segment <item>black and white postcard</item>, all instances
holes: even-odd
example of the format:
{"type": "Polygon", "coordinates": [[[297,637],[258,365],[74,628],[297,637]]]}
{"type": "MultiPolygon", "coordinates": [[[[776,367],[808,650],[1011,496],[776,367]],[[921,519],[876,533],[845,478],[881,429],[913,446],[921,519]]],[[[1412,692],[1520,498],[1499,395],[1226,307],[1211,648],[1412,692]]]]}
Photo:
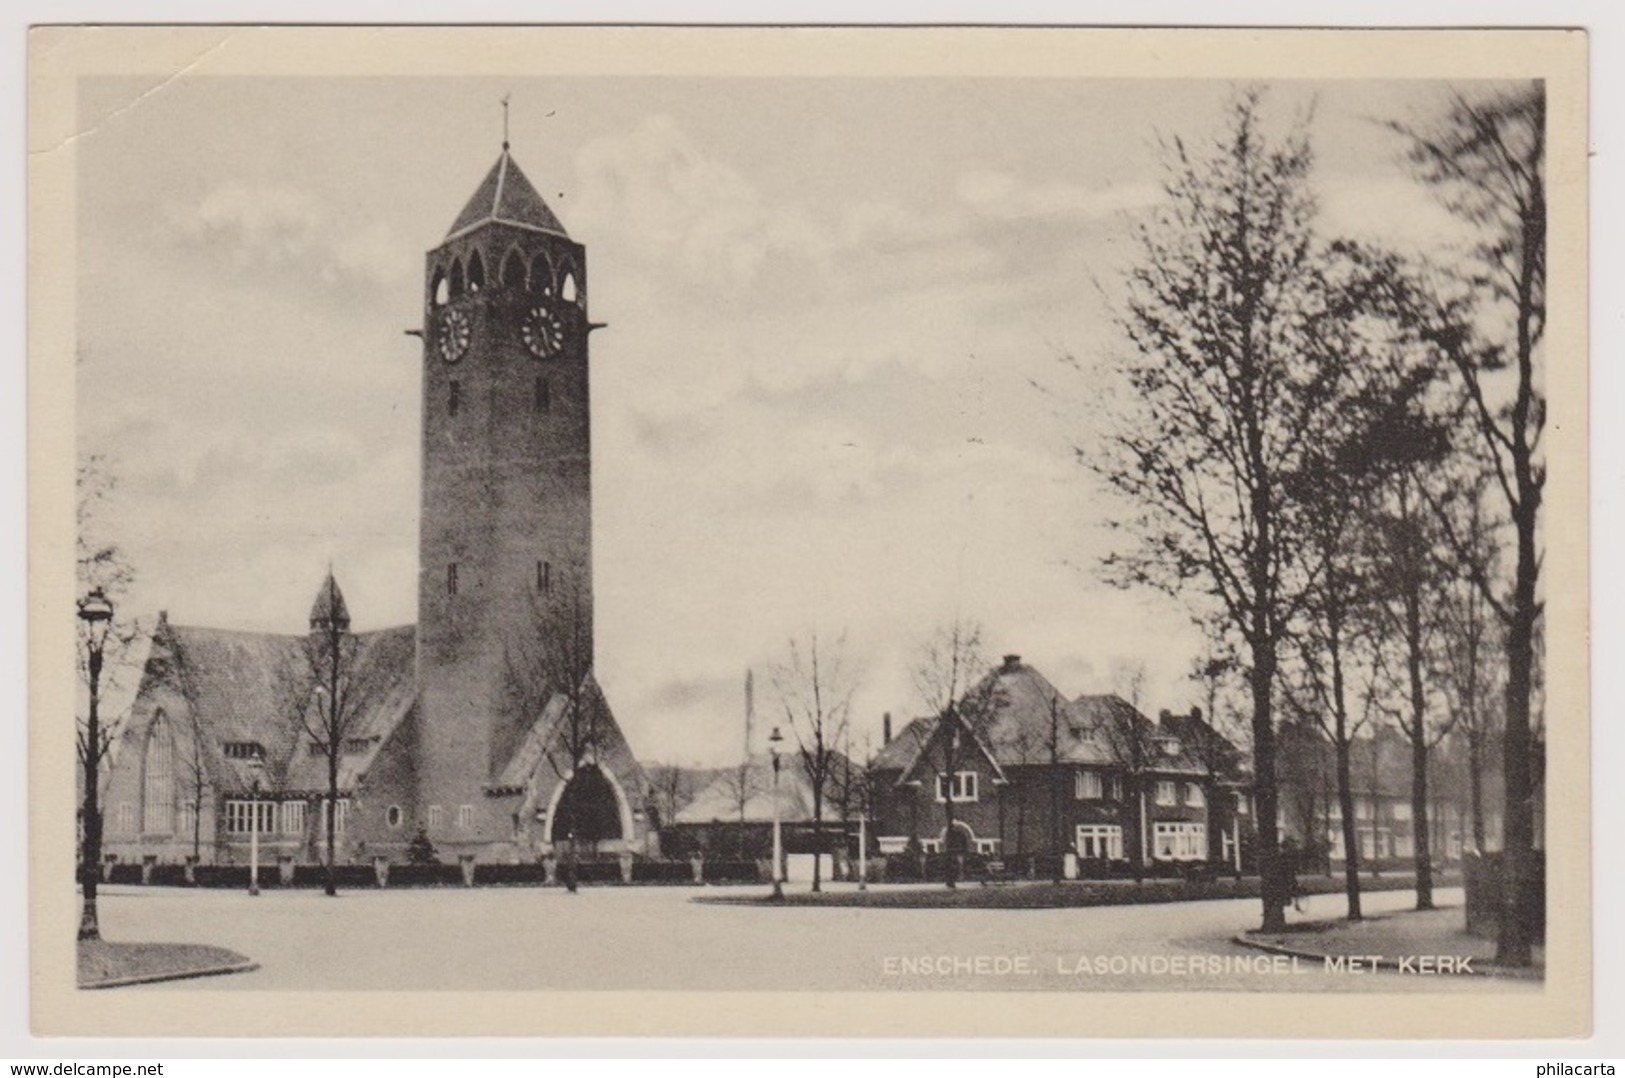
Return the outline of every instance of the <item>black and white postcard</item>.
{"type": "Polygon", "coordinates": [[[36,28],[30,46],[31,953],[35,1033],[145,1035],[851,1035],[1557,1037],[1591,1029],[1586,392],[1586,42],[1583,32],[253,27],[36,28]]]}

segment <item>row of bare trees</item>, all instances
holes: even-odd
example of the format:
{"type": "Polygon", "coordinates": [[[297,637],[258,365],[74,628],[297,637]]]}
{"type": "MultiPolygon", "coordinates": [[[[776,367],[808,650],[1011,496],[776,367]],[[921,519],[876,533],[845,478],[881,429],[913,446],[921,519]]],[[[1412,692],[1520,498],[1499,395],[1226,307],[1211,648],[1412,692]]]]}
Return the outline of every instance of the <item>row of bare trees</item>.
{"type": "Polygon", "coordinates": [[[1545,319],[1544,96],[1540,86],[1455,97],[1446,112],[1421,128],[1393,124],[1419,180],[1475,239],[1469,249],[1413,256],[1323,233],[1317,218],[1308,117],[1272,125],[1261,89],[1238,91],[1223,126],[1206,145],[1169,142],[1163,201],[1138,230],[1139,255],[1124,282],[1120,324],[1129,345],[1119,365],[1128,401],[1104,418],[1111,429],[1103,447],[1080,447],[1080,456],[1125,497],[1124,542],[1107,563],[1113,582],[1195,597],[1217,651],[1234,654],[1248,691],[1265,929],[1282,927],[1288,884],[1279,848],[1276,728],[1281,710],[1321,724],[1335,752],[1351,918],[1360,915],[1348,750],[1363,728],[1380,721],[1397,727],[1410,745],[1418,907],[1431,906],[1427,759],[1446,730],[1459,730],[1478,763],[1497,712],[1501,726],[1506,892],[1497,957],[1509,965],[1529,963],[1538,744],[1539,510],[1545,475],[1541,444],[1545,413],[1539,362],[1545,319]]]}

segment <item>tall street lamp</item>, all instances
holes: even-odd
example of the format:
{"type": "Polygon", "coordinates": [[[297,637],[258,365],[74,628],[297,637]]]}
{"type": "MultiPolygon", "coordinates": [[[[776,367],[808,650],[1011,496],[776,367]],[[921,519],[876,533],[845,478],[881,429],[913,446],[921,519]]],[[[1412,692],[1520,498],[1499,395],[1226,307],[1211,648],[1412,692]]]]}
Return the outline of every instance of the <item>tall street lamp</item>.
{"type": "Polygon", "coordinates": [[[77,602],[77,615],[85,628],[89,693],[88,717],[81,747],[84,786],[82,812],[83,838],[81,872],[83,895],[82,917],[77,935],[77,940],[96,940],[100,939],[97,909],[97,889],[101,858],[102,818],[99,803],[99,766],[103,754],[102,735],[99,722],[99,684],[106,638],[115,609],[99,586],[77,602]]]}
{"type": "Polygon", "coordinates": [[[258,896],[260,892],[259,885],[259,845],[261,776],[259,772],[260,762],[256,760],[254,773],[251,782],[251,803],[250,807],[251,827],[251,862],[250,880],[248,892],[249,896],[258,896]]]}
{"type": "Polygon", "coordinates": [[[772,897],[775,901],[783,900],[783,892],[781,875],[782,853],[782,843],[779,790],[781,766],[780,746],[784,740],[779,728],[775,726],[768,740],[772,762],[773,778],[772,796],[773,828],[773,844],[771,873],[773,886],[772,897]]]}

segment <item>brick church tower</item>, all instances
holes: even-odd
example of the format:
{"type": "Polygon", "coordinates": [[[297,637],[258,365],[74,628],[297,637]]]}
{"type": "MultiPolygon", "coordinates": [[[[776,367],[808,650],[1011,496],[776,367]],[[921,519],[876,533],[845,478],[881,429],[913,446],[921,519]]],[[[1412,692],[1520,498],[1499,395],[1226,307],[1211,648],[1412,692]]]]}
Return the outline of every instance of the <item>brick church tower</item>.
{"type": "Polygon", "coordinates": [[[528,822],[510,814],[500,801],[502,775],[538,718],[535,686],[515,686],[516,679],[535,677],[545,651],[553,691],[565,692],[561,668],[574,667],[576,681],[592,667],[591,517],[587,292],[584,247],[575,243],[515,162],[505,140],[501,154],[438,246],[427,254],[423,343],[423,433],[417,665],[420,699],[419,804],[432,842],[447,853],[482,850],[512,839],[528,822]]]}

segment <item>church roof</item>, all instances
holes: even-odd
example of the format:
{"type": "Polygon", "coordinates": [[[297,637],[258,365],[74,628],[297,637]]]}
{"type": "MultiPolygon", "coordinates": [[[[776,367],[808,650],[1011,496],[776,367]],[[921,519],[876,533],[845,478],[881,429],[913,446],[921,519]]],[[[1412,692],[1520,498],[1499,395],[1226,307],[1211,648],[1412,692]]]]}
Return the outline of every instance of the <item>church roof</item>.
{"type": "MultiPolygon", "coordinates": [[[[160,697],[166,685],[180,692],[187,711],[185,729],[195,723],[212,780],[227,792],[248,791],[257,777],[265,791],[314,791],[326,788],[324,760],[311,757],[298,712],[308,703],[310,678],[305,636],[250,632],[166,624],[160,626],[138,696],[160,697]],[[228,744],[259,745],[261,757],[228,754],[228,744]]],[[[346,753],[341,762],[341,786],[351,788],[415,702],[415,628],[407,626],[357,634],[352,677],[357,707],[348,735],[367,741],[363,750],[346,753]]]]}
{"type": "Polygon", "coordinates": [[[482,224],[494,222],[543,231],[562,237],[568,236],[563,226],[519,167],[505,146],[500,156],[456,219],[448,232],[448,238],[468,231],[482,224]]]}

